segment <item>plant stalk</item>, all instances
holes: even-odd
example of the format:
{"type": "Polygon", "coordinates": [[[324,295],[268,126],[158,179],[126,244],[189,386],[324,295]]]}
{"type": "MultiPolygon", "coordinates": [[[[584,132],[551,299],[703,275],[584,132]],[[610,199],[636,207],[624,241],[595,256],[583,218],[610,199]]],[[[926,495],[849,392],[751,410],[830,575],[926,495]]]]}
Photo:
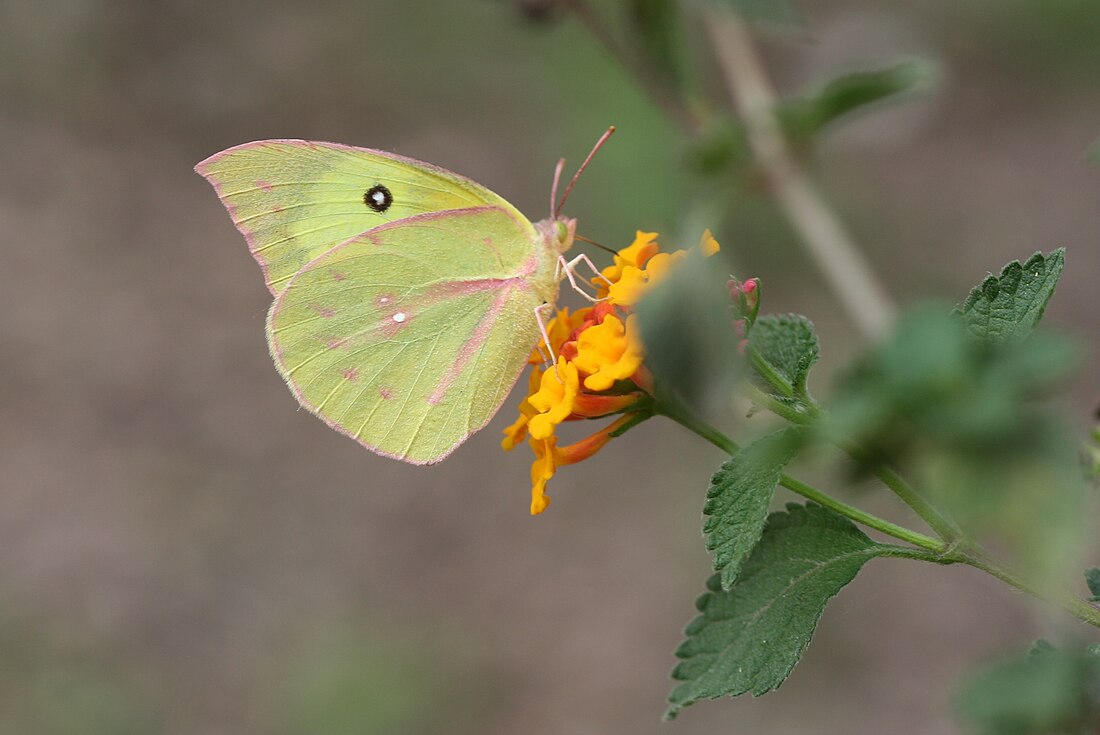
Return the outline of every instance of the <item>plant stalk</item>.
{"type": "Polygon", "coordinates": [[[828,206],[790,150],[775,112],[779,102],[747,26],[737,13],[728,9],[713,7],[704,11],[708,30],[731,97],[744,123],[748,141],[778,203],[797,232],[851,319],[867,339],[882,335],[894,320],[895,308],[892,301],[849,234],[828,206]]]}

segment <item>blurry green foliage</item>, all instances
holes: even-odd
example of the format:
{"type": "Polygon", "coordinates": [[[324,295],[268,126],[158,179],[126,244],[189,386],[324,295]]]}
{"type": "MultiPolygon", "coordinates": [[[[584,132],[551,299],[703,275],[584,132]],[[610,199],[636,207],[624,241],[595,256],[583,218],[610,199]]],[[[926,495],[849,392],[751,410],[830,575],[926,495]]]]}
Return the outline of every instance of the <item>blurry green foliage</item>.
{"type": "MultiPolygon", "coordinates": [[[[803,153],[833,124],[850,115],[873,110],[880,105],[903,100],[905,95],[932,85],[935,79],[933,64],[925,60],[910,59],[899,61],[884,68],[845,73],[835,77],[816,90],[784,101],[775,112],[790,144],[803,153]]],[[[731,118],[717,118],[707,124],[688,147],[688,163],[700,174],[710,176],[731,173],[740,176],[751,173],[754,159],[742,124],[731,118]]]]}
{"type": "Polygon", "coordinates": [[[442,732],[454,733],[475,732],[480,690],[486,683],[483,678],[470,676],[456,669],[457,653],[451,650],[445,654],[438,650],[439,641],[370,633],[357,629],[335,627],[313,633],[288,663],[283,684],[275,688],[283,694],[276,705],[278,715],[275,730],[280,735],[361,735],[365,733],[385,733],[389,735],[427,735],[442,732]]]}
{"type": "Polygon", "coordinates": [[[684,45],[680,37],[680,15],[677,0],[627,0],[627,14],[634,29],[641,53],[641,57],[658,82],[674,89],[679,88],[686,79],[684,45]]]}
{"type": "Polygon", "coordinates": [[[1100,602],[1100,568],[1091,568],[1085,571],[1086,582],[1091,594],[1090,601],[1096,602],[1100,602]]]}
{"type": "Polygon", "coordinates": [[[858,361],[841,380],[833,398],[828,430],[854,441],[868,452],[869,463],[893,463],[912,470],[919,483],[973,535],[993,534],[1008,542],[1026,571],[1054,587],[1065,582],[1066,564],[1078,547],[1083,529],[1084,484],[1072,434],[1042,402],[1075,363],[1076,352],[1066,341],[1045,333],[1031,333],[1050,297],[1061,270],[1061,252],[1006,266],[1000,277],[989,277],[954,315],[939,306],[926,307],[902,316],[893,335],[858,361]]]}
{"type": "Polygon", "coordinates": [[[750,20],[781,24],[793,24],[799,20],[800,16],[794,4],[785,0],[704,0],[713,4],[730,6],[750,20]]]}
{"type": "Polygon", "coordinates": [[[112,662],[101,652],[76,644],[53,639],[48,635],[10,617],[4,616],[0,618],[0,707],[0,733],[36,735],[146,735],[162,731],[164,719],[150,694],[134,677],[112,662]]]}
{"type": "Polygon", "coordinates": [[[732,385],[732,381],[739,372],[740,363],[726,283],[725,260],[721,253],[705,259],[696,247],[691,247],[685,259],[638,304],[637,313],[646,350],[646,363],[660,385],[675,386],[689,403],[698,404],[712,391],[722,393],[732,385]]]}
{"type": "Polygon", "coordinates": [[[960,688],[958,710],[973,732],[982,735],[1090,735],[1100,730],[1100,647],[1059,649],[1039,640],[1026,657],[1011,658],[993,665],[974,675],[960,688]]]}

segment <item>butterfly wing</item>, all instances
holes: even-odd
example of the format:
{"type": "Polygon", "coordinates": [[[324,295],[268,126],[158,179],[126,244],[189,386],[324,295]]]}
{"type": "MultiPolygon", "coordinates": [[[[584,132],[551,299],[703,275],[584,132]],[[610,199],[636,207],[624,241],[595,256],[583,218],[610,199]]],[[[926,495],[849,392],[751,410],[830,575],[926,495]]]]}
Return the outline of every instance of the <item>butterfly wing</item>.
{"type": "Polygon", "coordinates": [[[507,396],[539,335],[533,309],[556,298],[555,252],[545,245],[530,222],[496,206],[422,214],[376,227],[328,250],[304,266],[277,295],[268,317],[269,344],[277,366],[302,405],[336,429],[381,454],[419,464],[438,462],[491,419],[507,396]]]}
{"type": "Polygon", "coordinates": [[[196,170],[210,181],[264,271],[269,290],[276,295],[302,267],[336,245],[374,227],[418,214],[490,205],[524,219],[508,202],[475,182],[436,166],[385,152],[330,143],[295,140],[264,140],[240,145],[221,152],[196,165],[196,170]],[[369,192],[379,198],[371,200],[369,192]]]}

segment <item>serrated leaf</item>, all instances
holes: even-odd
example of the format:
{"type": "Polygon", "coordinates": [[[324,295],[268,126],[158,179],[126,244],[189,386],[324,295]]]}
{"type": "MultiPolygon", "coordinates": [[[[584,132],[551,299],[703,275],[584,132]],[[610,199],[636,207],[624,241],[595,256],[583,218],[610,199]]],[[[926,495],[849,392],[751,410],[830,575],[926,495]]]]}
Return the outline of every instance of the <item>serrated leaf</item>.
{"type": "Polygon", "coordinates": [[[687,638],[675,653],[681,660],[671,675],[681,682],[672,692],[667,717],[674,718],[681,709],[700,700],[751,693],[759,695],[775,689],[786,679],[808,644],[828,600],[853,579],[866,561],[888,552],[889,547],[875,543],[848,520],[814,504],[789,504],[786,511],[770,514],[763,534],[730,591],[723,591],[717,573],[707,581],[708,591],[695,602],[700,615],[685,628],[687,638]]]}
{"type": "Polygon", "coordinates": [[[1003,268],[999,277],[991,274],[977,287],[973,289],[964,304],[956,310],[972,333],[989,340],[1000,341],[1021,339],[1029,335],[1040,320],[1048,303],[1054,292],[1064,265],[1064,249],[1059,249],[1045,256],[1038,252],[1022,265],[1017,261],[1012,261],[1003,268]]]}
{"type": "Polygon", "coordinates": [[[1096,602],[1100,602],[1100,568],[1089,568],[1085,573],[1086,582],[1091,594],[1090,601],[1096,602]]]}
{"type": "Polygon", "coordinates": [[[759,541],[767,519],[769,505],[784,468],[794,457],[800,446],[798,429],[788,428],[764,437],[745,447],[733,457],[726,461],[712,479],[704,509],[706,520],[703,527],[707,549],[714,553],[714,568],[719,576],[722,589],[729,590],[737,578],[743,564],[759,541]]]}
{"type": "Polygon", "coordinates": [[[770,314],[757,318],[749,334],[749,340],[752,347],[785,378],[796,391],[804,390],[810,369],[819,357],[819,344],[812,322],[804,316],[793,314],[770,314]]]}

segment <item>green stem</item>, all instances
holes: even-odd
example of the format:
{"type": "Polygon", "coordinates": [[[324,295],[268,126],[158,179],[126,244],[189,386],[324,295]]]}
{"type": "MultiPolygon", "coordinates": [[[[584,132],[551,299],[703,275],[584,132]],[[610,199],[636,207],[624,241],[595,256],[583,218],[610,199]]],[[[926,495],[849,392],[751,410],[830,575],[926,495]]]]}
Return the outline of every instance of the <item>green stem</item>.
{"type": "Polygon", "coordinates": [[[805,425],[812,422],[814,417],[779,401],[751,383],[745,382],[743,386],[743,390],[752,402],[765,408],[775,414],[796,425],[805,425]]]}
{"type": "Polygon", "coordinates": [[[1004,569],[980,553],[972,551],[959,556],[958,561],[983,571],[1013,587],[1032,596],[1058,606],[1071,615],[1095,627],[1100,628],[1100,608],[1070,595],[1052,595],[1044,593],[1035,585],[1025,580],[1012,571],[1004,569]]]}
{"type": "MultiPolygon", "coordinates": [[[[973,548],[961,550],[955,546],[895,524],[842,502],[811,486],[783,473],[780,479],[780,485],[851,520],[908,543],[918,548],[890,546],[886,556],[909,558],[941,564],[963,563],[983,571],[1013,587],[1032,596],[1058,606],[1069,614],[1095,627],[1100,628],[1100,608],[1074,596],[1045,594],[1038,586],[1027,581],[1014,572],[1003,568],[973,548]]],[[[654,404],[654,413],[666,416],[732,456],[739,451],[738,445],[724,434],[695,416],[678,401],[665,399],[654,404]]],[[[880,478],[904,500],[913,499],[917,507],[910,503],[910,508],[925,507],[924,502],[907,483],[890,468],[883,468],[880,478]]],[[[953,536],[959,532],[952,525],[947,524],[953,536]]]]}
{"type": "Polygon", "coordinates": [[[656,402],[653,409],[655,413],[669,418],[728,454],[733,455],[740,451],[739,445],[723,433],[700,419],[682,405],[680,401],[666,397],[656,402]]]}
{"type": "MultiPolygon", "coordinates": [[[[849,505],[809,485],[783,473],[780,479],[780,485],[808,499],[863,525],[937,554],[941,554],[946,551],[946,545],[941,541],[898,525],[849,505]]],[[[656,402],[655,412],[671,419],[731,455],[739,451],[738,445],[718,430],[698,418],[677,401],[667,399],[656,402]]]]}
{"type": "Polygon", "coordinates": [[[780,485],[808,499],[866,526],[919,547],[938,554],[944,553],[948,547],[942,541],[898,525],[842,502],[809,485],[787,475],[783,474],[780,479],[780,485]]]}
{"type": "Polygon", "coordinates": [[[965,535],[954,523],[926,500],[902,477],[893,468],[868,460],[862,450],[852,442],[842,440],[835,442],[839,447],[855,460],[870,467],[874,475],[907,505],[932,529],[942,538],[949,543],[956,541],[965,535]]]}
{"type": "MultiPolygon", "coordinates": [[[[837,441],[837,445],[854,459],[872,467],[873,473],[905,503],[932,529],[943,539],[949,543],[959,539],[963,534],[954,524],[916,492],[914,488],[892,468],[868,461],[864,456],[864,452],[853,442],[837,441]]],[[[744,389],[753,401],[793,424],[804,425],[813,421],[823,413],[820,406],[806,395],[800,396],[808,411],[804,412],[775,399],[754,385],[746,381],[744,389]]],[[[794,390],[788,381],[774,369],[772,365],[755,351],[750,352],[753,365],[761,376],[778,392],[793,396],[794,390]]]]}
{"type": "Polygon", "coordinates": [[[769,361],[760,354],[758,350],[750,345],[748,351],[751,363],[760,375],[778,392],[787,397],[794,397],[796,393],[793,385],[783,375],[779,373],[769,361]]]}

